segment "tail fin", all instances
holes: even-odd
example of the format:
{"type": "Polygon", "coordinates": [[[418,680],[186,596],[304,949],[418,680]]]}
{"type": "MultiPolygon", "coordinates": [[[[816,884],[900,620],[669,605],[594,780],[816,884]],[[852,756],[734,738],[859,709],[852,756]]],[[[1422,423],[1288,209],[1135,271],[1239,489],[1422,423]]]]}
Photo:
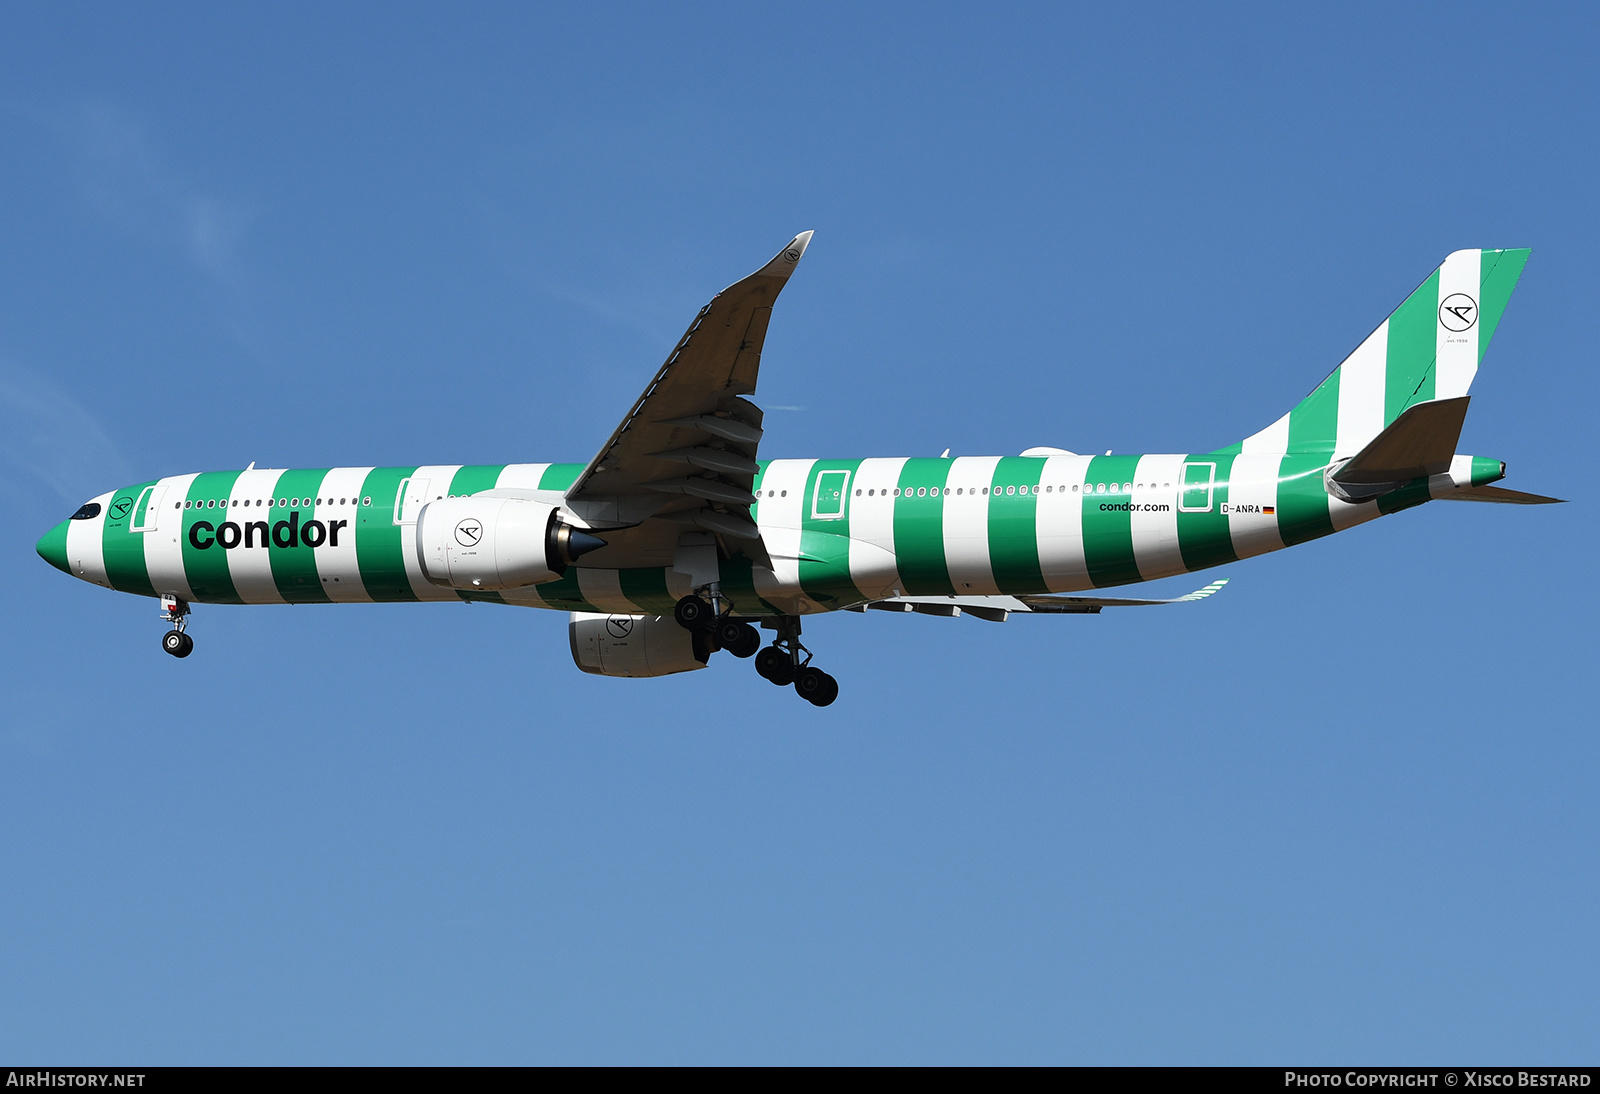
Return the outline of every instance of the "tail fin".
{"type": "Polygon", "coordinates": [[[1434,400],[1465,396],[1531,251],[1526,249],[1456,251],[1426,280],[1309,395],[1276,423],[1224,451],[1315,454],[1337,459],[1356,454],[1411,406],[1434,400]]]}

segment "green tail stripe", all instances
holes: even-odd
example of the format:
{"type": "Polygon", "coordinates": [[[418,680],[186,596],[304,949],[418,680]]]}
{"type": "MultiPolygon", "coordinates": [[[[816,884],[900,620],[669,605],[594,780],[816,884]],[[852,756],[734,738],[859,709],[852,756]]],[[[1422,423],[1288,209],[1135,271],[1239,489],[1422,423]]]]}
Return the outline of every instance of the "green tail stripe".
{"type": "Polygon", "coordinates": [[[1334,531],[1329,509],[1329,502],[1322,473],[1327,461],[1325,456],[1316,454],[1291,454],[1284,457],[1280,466],[1276,502],[1279,531],[1285,545],[1289,546],[1330,534],[1334,531]]]}
{"type": "Polygon", "coordinates": [[[1479,355],[1480,363],[1531,253],[1530,249],[1508,249],[1497,251],[1484,250],[1481,254],[1481,279],[1479,355]]]}
{"type": "Polygon", "coordinates": [[[1380,514],[1387,515],[1420,505],[1431,499],[1427,478],[1419,478],[1400,490],[1380,497],[1377,504],[1380,514]]]}
{"type": "Polygon", "coordinates": [[[1407,406],[1433,398],[1434,366],[1437,356],[1439,272],[1435,272],[1399,306],[1389,319],[1384,406],[1384,425],[1391,424],[1407,406]]]}
{"type": "Polygon", "coordinates": [[[1312,451],[1330,453],[1334,450],[1337,433],[1341,371],[1336,369],[1318,387],[1291,412],[1288,445],[1290,451],[1312,451]]]}

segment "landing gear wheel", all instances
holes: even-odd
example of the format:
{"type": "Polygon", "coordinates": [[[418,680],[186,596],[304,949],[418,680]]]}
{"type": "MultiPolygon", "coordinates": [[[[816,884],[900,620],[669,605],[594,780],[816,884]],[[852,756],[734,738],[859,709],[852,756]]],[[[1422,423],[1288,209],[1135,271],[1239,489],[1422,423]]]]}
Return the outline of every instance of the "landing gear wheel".
{"type": "Polygon", "coordinates": [[[829,674],[807,665],[795,672],[794,687],[799,695],[816,706],[821,707],[829,705],[838,697],[838,684],[829,674]]]}
{"type": "Polygon", "coordinates": [[[747,623],[725,618],[716,628],[717,643],[721,648],[739,658],[747,658],[753,656],[760,648],[761,642],[760,636],[756,629],[747,623]]]}
{"type": "Polygon", "coordinates": [[[690,631],[705,630],[715,619],[715,613],[711,604],[698,596],[688,595],[679,600],[674,609],[674,619],[683,628],[690,631]]]}
{"type": "Polygon", "coordinates": [[[795,678],[792,655],[785,649],[775,645],[763,648],[755,657],[755,668],[759,675],[776,685],[783,686],[790,684],[795,678]]]}
{"type": "Polygon", "coordinates": [[[184,632],[175,629],[168,632],[163,636],[162,643],[164,651],[173,656],[179,658],[187,657],[193,650],[193,640],[184,632]]]}

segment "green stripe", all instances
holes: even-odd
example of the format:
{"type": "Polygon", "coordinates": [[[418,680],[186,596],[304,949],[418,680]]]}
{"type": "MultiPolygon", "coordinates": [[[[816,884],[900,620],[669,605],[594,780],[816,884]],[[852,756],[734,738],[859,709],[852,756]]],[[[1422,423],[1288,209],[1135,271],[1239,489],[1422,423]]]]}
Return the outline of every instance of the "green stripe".
{"type": "Polygon", "coordinates": [[[357,560],[363,586],[369,596],[378,601],[413,601],[417,599],[407,576],[403,554],[403,528],[393,522],[400,483],[415,472],[415,467],[374,468],[366,477],[362,489],[362,504],[357,519],[357,560]]]}
{"type": "MultiPolygon", "coordinates": [[[[1232,546],[1228,517],[1223,508],[1229,499],[1229,481],[1234,455],[1226,453],[1190,455],[1186,462],[1216,463],[1216,470],[1211,509],[1204,512],[1177,512],[1177,525],[1180,551],[1186,570],[1193,571],[1237,561],[1237,555],[1232,546]]],[[[1177,496],[1182,494],[1180,481],[1177,496]]]]}
{"type": "Polygon", "coordinates": [[[241,471],[202,473],[191,482],[186,499],[196,504],[183,510],[181,543],[184,572],[195,599],[200,602],[243,603],[232,582],[227,550],[214,542],[217,529],[231,518],[227,508],[209,506],[214,501],[224,506],[241,471]],[[201,549],[195,546],[196,539],[210,545],[201,549]]]}
{"type": "Polygon", "coordinates": [[[619,582],[622,594],[642,611],[654,614],[669,614],[676,603],[668,590],[665,567],[627,569],[619,571],[619,582]]]}
{"type": "Polygon", "coordinates": [[[894,500],[894,548],[905,593],[912,595],[948,595],[954,593],[945,558],[943,534],[943,497],[929,495],[928,490],[936,488],[942,493],[953,461],[946,459],[910,459],[903,465],[898,482],[902,494],[894,500]],[[918,488],[923,491],[923,496],[917,497],[918,488]]]}
{"type": "Polygon", "coordinates": [[[1037,513],[1038,499],[1032,488],[1039,485],[1046,461],[1037,458],[1003,457],[997,463],[991,479],[987,510],[987,532],[991,569],[996,584],[1002,593],[1033,593],[1046,591],[1038,553],[1037,513]]]}
{"type": "Polygon", "coordinates": [[[1291,454],[1284,457],[1280,465],[1276,507],[1279,532],[1286,547],[1330,534],[1335,530],[1331,520],[1328,495],[1323,480],[1323,471],[1328,463],[1323,455],[1291,454]]]}
{"type": "Polygon", "coordinates": [[[1380,514],[1387,515],[1423,504],[1431,499],[1427,478],[1418,478],[1399,490],[1382,496],[1377,500],[1380,514]]]}
{"type": "Polygon", "coordinates": [[[1510,249],[1498,251],[1482,251],[1480,263],[1480,310],[1479,361],[1487,349],[1531,252],[1527,249],[1510,249]]]}
{"type": "Polygon", "coordinates": [[[64,521],[51,528],[38,542],[35,548],[39,556],[56,568],[70,575],[72,570],[67,551],[67,536],[70,522],[64,521]]]}
{"type": "Polygon", "coordinates": [[[1405,408],[1415,403],[1432,399],[1434,394],[1434,365],[1437,351],[1439,271],[1437,270],[1390,316],[1388,333],[1385,394],[1385,426],[1393,422],[1405,408]]]}
{"type": "Polygon", "coordinates": [[[147,526],[146,517],[151,499],[154,493],[153,487],[146,487],[141,490],[136,508],[132,516],[132,526],[147,526]]]}
{"type": "Polygon", "coordinates": [[[1485,485],[1499,480],[1505,476],[1505,464],[1501,461],[1475,456],[1470,459],[1470,481],[1473,486],[1485,485]]]}
{"type": "MultiPolygon", "coordinates": [[[[754,565],[750,559],[742,555],[736,555],[722,561],[719,568],[719,589],[730,601],[734,612],[741,615],[753,616],[765,613],[764,603],[754,587],[754,565]]],[[[665,610],[657,608],[655,614],[669,615],[673,603],[668,597],[665,610]]],[[[658,570],[664,590],[666,570],[658,570]]]]}
{"type": "Polygon", "coordinates": [[[494,488],[502,471],[506,465],[473,465],[460,467],[451,481],[448,493],[453,496],[466,496],[494,488]]]}
{"type": "Polygon", "coordinates": [[[1120,507],[1129,501],[1129,496],[1121,492],[1121,485],[1132,482],[1139,456],[1093,457],[1086,476],[1087,489],[1093,490],[1097,484],[1117,482],[1119,491],[1117,495],[1094,493],[1084,495],[1082,518],[1085,556],[1089,577],[1096,587],[1123,585],[1141,580],[1133,550],[1130,512],[1120,507]],[[1118,506],[1104,511],[1101,505],[1118,506]]]}
{"type": "Polygon", "coordinates": [[[315,518],[315,500],[329,469],[288,470],[281,474],[275,488],[274,507],[269,510],[269,558],[276,588],[289,603],[325,603],[331,600],[321,585],[316,566],[314,548],[305,546],[297,534],[291,547],[281,547],[277,541],[315,518]],[[276,506],[278,499],[287,499],[291,504],[286,508],[276,506]]]}
{"type": "Polygon", "coordinates": [[[539,489],[564,491],[572,485],[584,468],[585,464],[551,464],[542,474],[539,485],[539,489]]]}
{"type": "Polygon", "coordinates": [[[114,589],[149,596],[157,595],[150,581],[145,558],[144,534],[130,532],[134,507],[142,490],[153,483],[145,483],[122,490],[113,495],[107,506],[102,532],[102,550],[108,581],[114,589]]]}
{"type": "Polygon", "coordinates": [[[579,583],[577,567],[569,567],[564,575],[555,581],[542,583],[532,587],[540,599],[552,607],[564,610],[575,611],[600,612],[604,610],[583,599],[579,583]]]}
{"type": "Polygon", "coordinates": [[[1330,453],[1334,450],[1337,433],[1339,394],[1341,382],[1341,369],[1336,369],[1319,386],[1290,413],[1288,451],[1330,453]]]}
{"type": "Polygon", "coordinates": [[[849,553],[849,507],[860,460],[817,460],[810,469],[801,499],[801,532],[798,571],[802,591],[817,603],[830,606],[858,601],[861,595],[850,578],[849,553]],[[838,517],[827,516],[834,512],[843,513],[838,517]]]}

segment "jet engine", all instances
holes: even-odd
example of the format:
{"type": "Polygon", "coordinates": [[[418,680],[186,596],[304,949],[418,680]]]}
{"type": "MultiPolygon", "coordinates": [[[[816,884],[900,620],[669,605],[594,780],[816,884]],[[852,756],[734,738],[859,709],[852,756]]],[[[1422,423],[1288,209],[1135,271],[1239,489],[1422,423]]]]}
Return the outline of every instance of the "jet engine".
{"type": "Polygon", "coordinates": [[[419,562],[425,578],[436,585],[469,591],[513,589],[556,579],[581,555],[605,545],[604,541],[562,522],[556,505],[529,500],[470,496],[436,500],[425,505],[418,513],[416,539],[419,562]]]}
{"type": "Polygon", "coordinates": [[[586,673],[616,677],[648,677],[661,676],[704,668],[709,652],[697,657],[695,636],[669,616],[614,615],[574,612],[570,614],[569,635],[574,661],[586,673]]]}

